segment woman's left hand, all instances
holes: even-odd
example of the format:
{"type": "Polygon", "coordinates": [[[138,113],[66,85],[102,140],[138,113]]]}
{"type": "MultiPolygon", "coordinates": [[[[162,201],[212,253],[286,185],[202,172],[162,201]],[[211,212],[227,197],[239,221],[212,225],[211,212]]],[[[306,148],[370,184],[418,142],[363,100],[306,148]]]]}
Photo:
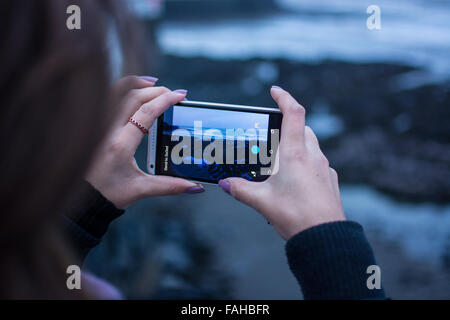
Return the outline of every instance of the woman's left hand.
{"type": "Polygon", "coordinates": [[[172,91],[163,87],[154,87],[154,81],[135,76],[129,76],[118,81],[114,86],[114,97],[120,101],[118,121],[114,124],[110,134],[98,151],[85,179],[90,183],[118,208],[125,208],[140,199],[148,197],[170,195],[184,193],[199,193],[205,191],[201,185],[184,179],[165,176],[155,176],[144,173],[138,166],[134,156],[144,134],[139,128],[127,121],[130,116],[146,128],[151,128],[153,122],[171,106],[183,100],[187,94],[184,90],[172,91]]]}

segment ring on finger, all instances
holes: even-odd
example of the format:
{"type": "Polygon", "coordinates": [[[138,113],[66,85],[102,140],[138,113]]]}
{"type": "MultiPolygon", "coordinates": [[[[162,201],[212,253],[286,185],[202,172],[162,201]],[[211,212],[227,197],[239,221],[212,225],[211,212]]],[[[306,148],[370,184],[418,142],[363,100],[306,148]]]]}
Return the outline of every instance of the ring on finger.
{"type": "Polygon", "coordinates": [[[129,119],[128,117],[128,122],[129,122],[134,125],[139,129],[145,134],[148,134],[149,132],[149,130],[144,126],[142,124],[135,120],[131,117],[129,119]]]}

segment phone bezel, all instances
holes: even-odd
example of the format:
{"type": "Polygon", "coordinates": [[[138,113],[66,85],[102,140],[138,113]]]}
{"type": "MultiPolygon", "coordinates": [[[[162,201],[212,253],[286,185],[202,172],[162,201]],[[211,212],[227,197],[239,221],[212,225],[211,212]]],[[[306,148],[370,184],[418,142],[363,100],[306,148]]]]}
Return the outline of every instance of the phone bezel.
{"type": "MultiPolygon", "coordinates": [[[[277,108],[264,107],[218,103],[186,100],[187,101],[182,101],[174,105],[175,106],[202,108],[224,110],[238,111],[260,113],[269,114],[276,114],[282,116],[281,111],[277,108]]],[[[158,165],[161,166],[162,164],[157,162],[157,157],[155,156],[161,152],[159,143],[161,132],[163,117],[165,115],[161,115],[154,123],[149,132],[148,146],[147,163],[147,169],[150,174],[155,175],[163,170],[158,170],[158,165]]],[[[191,181],[208,184],[217,185],[217,182],[202,179],[198,180],[188,177],[181,177],[191,181]]],[[[281,134],[281,120],[280,122],[280,136],[281,134]]],[[[269,117],[269,124],[271,120],[269,117]]]]}

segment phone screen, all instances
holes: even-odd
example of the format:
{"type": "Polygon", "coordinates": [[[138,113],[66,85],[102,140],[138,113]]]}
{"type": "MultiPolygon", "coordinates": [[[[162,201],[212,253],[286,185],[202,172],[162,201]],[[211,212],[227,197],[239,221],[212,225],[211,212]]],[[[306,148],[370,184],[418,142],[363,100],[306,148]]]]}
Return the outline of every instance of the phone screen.
{"type": "Polygon", "coordinates": [[[272,173],[279,139],[281,122],[281,113],[266,113],[254,111],[242,111],[180,106],[172,106],[158,119],[158,144],[156,174],[175,176],[199,181],[216,183],[221,179],[229,177],[240,177],[253,181],[262,181],[268,178],[272,173]]]}

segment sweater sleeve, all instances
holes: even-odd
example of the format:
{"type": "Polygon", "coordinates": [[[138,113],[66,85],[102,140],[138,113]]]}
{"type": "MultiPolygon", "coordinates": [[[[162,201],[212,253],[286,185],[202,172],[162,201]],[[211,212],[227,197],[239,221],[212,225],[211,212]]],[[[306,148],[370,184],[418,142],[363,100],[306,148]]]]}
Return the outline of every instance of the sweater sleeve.
{"type": "Polygon", "coordinates": [[[63,214],[63,226],[67,237],[75,251],[79,264],[81,264],[90,250],[101,242],[101,239],[105,234],[111,222],[123,214],[124,210],[118,209],[97,190],[87,182],[83,182],[83,195],[82,200],[76,202],[67,208],[63,214]]]}
{"type": "Polygon", "coordinates": [[[368,274],[366,269],[371,265],[377,265],[372,249],[365,236],[362,226],[355,222],[347,221],[340,221],[323,224],[307,229],[292,237],[286,244],[286,251],[290,268],[300,284],[305,299],[386,299],[383,288],[377,289],[368,289],[367,280],[372,273],[368,274]]]}

